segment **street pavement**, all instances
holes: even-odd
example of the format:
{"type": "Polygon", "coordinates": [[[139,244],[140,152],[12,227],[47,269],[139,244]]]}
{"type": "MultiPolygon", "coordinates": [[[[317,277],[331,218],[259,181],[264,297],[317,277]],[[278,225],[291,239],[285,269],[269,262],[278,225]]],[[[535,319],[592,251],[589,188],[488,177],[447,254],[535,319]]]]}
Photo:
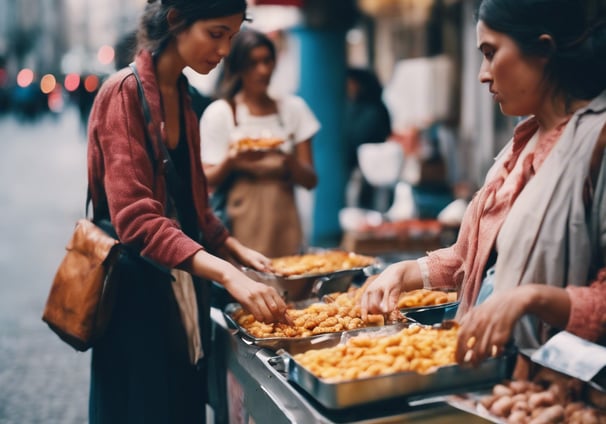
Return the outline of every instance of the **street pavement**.
{"type": "Polygon", "coordinates": [[[83,217],[86,197],[86,145],[75,108],[69,109],[60,116],[47,116],[34,123],[21,123],[11,116],[0,116],[0,424],[57,424],[87,423],[90,353],[77,352],[61,341],[40,318],[55,271],[64,253],[64,247],[78,218],[83,217]]]}

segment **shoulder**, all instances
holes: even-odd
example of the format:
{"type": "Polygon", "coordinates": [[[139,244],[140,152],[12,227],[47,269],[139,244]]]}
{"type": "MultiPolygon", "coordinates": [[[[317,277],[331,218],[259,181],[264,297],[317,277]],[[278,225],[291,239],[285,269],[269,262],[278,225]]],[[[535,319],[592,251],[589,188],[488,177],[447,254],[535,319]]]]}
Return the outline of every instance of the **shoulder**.
{"type": "Polygon", "coordinates": [[[300,111],[301,110],[310,109],[304,99],[296,95],[287,95],[277,99],[280,106],[288,110],[300,111]]]}
{"type": "Polygon", "coordinates": [[[129,68],[125,68],[109,76],[102,84],[99,91],[98,96],[111,96],[115,94],[124,90],[130,91],[132,90],[136,90],[136,81],[132,72],[129,68]]]}
{"type": "Polygon", "coordinates": [[[213,120],[221,117],[230,116],[232,112],[229,104],[226,100],[222,99],[218,99],[213,101],[207,106],[202,115],[201,119],[204,120],[212,119],[213,120]]]}
{"type": "Polygon", "coordinates": [[[218,99],[211,102],[206,109],[204,113],[205,114],[222,114],[231,112],[231,109],[229,104],[226,100],[222,99],[218,99]]]}

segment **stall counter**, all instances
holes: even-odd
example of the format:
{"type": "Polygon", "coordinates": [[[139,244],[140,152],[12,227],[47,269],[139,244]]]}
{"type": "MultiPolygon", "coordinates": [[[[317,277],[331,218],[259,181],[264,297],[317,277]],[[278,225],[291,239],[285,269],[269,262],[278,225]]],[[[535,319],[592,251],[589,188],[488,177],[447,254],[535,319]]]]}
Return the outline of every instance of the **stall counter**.
{"type": "MultiPolygon", "coordinates": [[[[480,417],[473,415],[450,406],[440,398],[420,400],[409,404],[401,399],[392,400],[343,410],[330,410],[325,408],[289,382],[279,366],[270,365],[276,354],[269,350],[248,344],[238,336],[228,327],[221,310],[212,307],[211,315],[213,321],[214,347],[222,364],[214,363],[210,371],[214,378],[220,380],[225,374],[225,369],[229,369],[245,389],[245,407],[256,423],[270,423],[275,424],[286,423],[309,424],[349,423],[356,424],[419,423],[438,424],[461,423],[472,424],[489,422],[480,417]]],[[[216,402],[210,401],[216,416],[227,416],[225,400],[227,396],[224,391],[223,397],[219,392],[216,402]]],[[[224,381],[217,386],[224,388],[224,381]]]]}

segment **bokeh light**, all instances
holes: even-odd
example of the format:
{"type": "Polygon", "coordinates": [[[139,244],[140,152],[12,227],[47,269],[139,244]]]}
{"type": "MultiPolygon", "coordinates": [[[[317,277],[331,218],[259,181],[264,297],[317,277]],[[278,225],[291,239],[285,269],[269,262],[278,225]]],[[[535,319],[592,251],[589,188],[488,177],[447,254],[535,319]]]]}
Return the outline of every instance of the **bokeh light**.
{"type": "Polygon", "coordinates": [[[23,68],[17,75],[17,84],[21,87],[23,88],[28,86],[32,83],[34,78],[34,74],[32,70],[27,68],[23,68]]]}
{"type": "Polygon", "coordinates": [[[49,109],[53,112],[58,113],[62,111],[64,107],[64,102],[62,93],[62,89],[60,84],[56,84],[55,89],[49,93],[48,98],[48,105],[49,109]]]}
{"type": "Polygon", "coordinates": [[[99,48],[97,56],[99,62],[102,64],[110,64],[114,59],[115,53],[113,47],[112,47],[108,45],[105,45],[99,48]]]}
{"type": "Polygon", "coordinates": [[[56,85],[56,78],[51,74],[46,74],[41,78],[40,83],[40,87],[41,91],[45,94],[49,94],[50,93],[55,89],[56,85]]]}
{"type": "Polygon", "coordinates": [[[95,75],[90,75],[85,78],[84,82],[84,86],[85,90],[91,93],[95,92],[99,86],[99,78],[95,75]]]}
{"type": "Polygon", "coordinates": [[[65,76],[64,82],[64,86],[65,88],[68,92],[72,92],[76,90],[80,84],[80,77],[78,74],[74,73],[70,73],[65,76]]]}

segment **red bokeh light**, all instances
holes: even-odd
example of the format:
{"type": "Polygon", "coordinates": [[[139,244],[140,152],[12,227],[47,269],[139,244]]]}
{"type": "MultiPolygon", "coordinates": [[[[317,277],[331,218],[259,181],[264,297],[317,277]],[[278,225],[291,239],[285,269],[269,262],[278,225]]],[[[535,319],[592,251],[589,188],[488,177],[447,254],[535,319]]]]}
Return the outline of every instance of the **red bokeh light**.
{"type": "Polygon", "coordinates": [[[85,78],[84,83],[84,87],[87,91],[91,93],[96,91],[98,89],[99,85],[99,78],[95,75],[90,75],[85,78]]]}
{"type": "Polygon", "coordinates": [[[64,82],[64,86],[67,91],[72,92],[76,90],[80,84],[80,77],[78,74],[74,73],[70,73],[65,76],[64,82]]]}
{"type": "Polygon", "coordinates": [[[33,81],[34,77],[34,73],[31,69],[23,68],[17,75],[17,84],[21,87],[26,87],[30,85],[33,81]]]}

